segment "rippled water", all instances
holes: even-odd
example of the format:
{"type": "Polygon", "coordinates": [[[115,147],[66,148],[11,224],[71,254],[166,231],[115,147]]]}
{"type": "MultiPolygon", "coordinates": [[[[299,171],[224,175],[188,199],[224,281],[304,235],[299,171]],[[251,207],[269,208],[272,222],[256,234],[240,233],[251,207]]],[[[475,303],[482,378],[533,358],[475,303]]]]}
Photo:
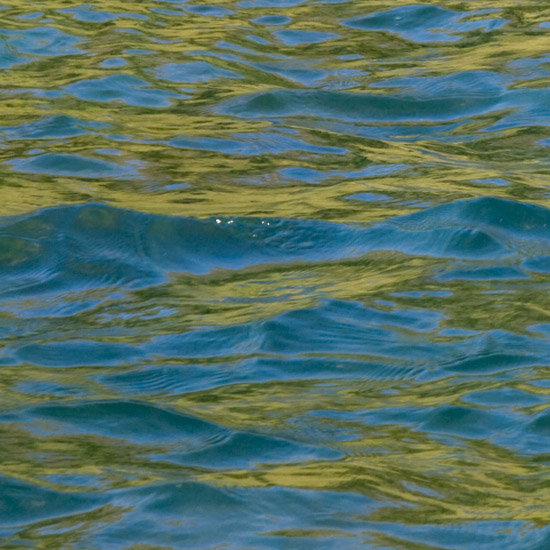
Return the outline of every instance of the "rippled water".
{"type": "Polygon", "coordinates": [[[210,4],[174,0],[139,2],[104,0],[82,5],[70,0],[35,3],[12,0],[0,8],[0,336],[0,544],[3,548],[72,549],[485,549],[550,549],[550,294],[550,10],[535,0],[409,4],[399,1],[241,0],[210,4]]]}

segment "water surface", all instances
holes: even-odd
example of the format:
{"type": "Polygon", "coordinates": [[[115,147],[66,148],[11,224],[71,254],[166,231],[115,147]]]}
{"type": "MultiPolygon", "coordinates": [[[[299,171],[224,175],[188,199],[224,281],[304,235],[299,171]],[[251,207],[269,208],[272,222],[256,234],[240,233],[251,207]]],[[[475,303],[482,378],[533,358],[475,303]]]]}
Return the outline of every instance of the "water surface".
{"type": "Polygon", "coordinates": [[[124,549],[419,549],[550,549],[550,375],[550,159],[550,14],[538,1],[431,2],[427,3],[293,0],[98,2],[51,1],[36,4],[16,0],[0,5],[0,173],[0,544],[3,548],[124,549]]]}

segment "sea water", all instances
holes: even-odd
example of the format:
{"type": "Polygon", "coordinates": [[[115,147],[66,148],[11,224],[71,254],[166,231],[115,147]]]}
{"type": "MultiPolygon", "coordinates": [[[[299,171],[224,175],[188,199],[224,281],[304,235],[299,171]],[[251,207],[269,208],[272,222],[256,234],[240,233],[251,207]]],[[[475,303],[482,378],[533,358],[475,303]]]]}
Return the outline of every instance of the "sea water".
{"type": "Polygon", "coordinates": [[[298,550],[412,549],[543,550],[550,546],[550,10],[535,0],[434,1],[430,3],[294,0],[96,2],[3,0],[0,13],[0,547],[10,549],[163,550],[167,549],[298,550]]]}

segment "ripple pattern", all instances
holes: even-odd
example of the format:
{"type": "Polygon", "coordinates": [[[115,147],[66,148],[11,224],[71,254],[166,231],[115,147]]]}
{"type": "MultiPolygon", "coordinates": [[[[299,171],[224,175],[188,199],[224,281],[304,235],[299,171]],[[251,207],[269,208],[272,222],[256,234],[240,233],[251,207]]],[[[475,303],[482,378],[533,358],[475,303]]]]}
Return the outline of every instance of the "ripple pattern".
{"type": "Polygon", "coordinates": [[[0,95],[3,111],[0,129],[0,548],[127,549],[296,549],[541,550],[550,548],[549,508],[550,412],[550,293],[550,96],[549,15],[539,3],[486,0],[474,4],[441,0],[428,4],[287,0],[96,2],[49,1],[40,5],[16,0],[0,7],[0,95]]]}

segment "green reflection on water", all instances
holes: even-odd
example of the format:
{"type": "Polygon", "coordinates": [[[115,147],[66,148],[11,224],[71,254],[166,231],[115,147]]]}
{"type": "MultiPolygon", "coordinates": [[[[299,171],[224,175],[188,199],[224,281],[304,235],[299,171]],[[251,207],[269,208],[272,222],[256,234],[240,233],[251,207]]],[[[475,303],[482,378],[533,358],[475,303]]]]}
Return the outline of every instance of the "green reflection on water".
{"type": "MultiPolygon", "coordinates": [[[[341,21],[409,3],[395,0],[380,6],[365,1],[254,8],[231,1],[216,4],[233,11],[223,17],[163,13],[155,8],[178,11],[177,4],[95,1],[93,10],[114,15],[96,23],[76,18],[70,11],[80,3],[47,1],[36,18],[28,19],[30,4],[14,0],[0,13],[1,51],[17,60],[2,70],[0,149],[0,216],[12,216],[48,206],[96,201],[143,212],[202,218],[213,217],[302,218],[368,225],[435,204],[489,195],[547,206],[549,178],[548,143],[550,125],[530,113],[501,129],[497,124],[515,110],[507,105],[447,123],[422,120],[368,122],[309,115],[237,117],[218,108],[244,96],[277,90],[331,90],[387,96],[400,89],[398,78],[438,78],[468,71],[490,71],[510,80],[502,87],[509,91],[548,91],[548,30],[538,26],[549,18],[538,2],[484,1],[480,9],[493,9],[509,23],[496,29],[464,31],[456,42],[418,43],[389,32],[367,32],[341,25],[341,21]],[[133,168],[128,175],[65,173],[52,166],[28,172],[21,163],[47,154],[79,155],[95,161],[133,168]],[[241,77],[179,83],[162,77],[161,66],[185,62],[203,62],[241,77]],[[288,45],[255,19],[275,13],[292,18],[286,29],[337,34],[326,42],[288,45]],[[44,25],[78,39],[72,47],[81,51],[54,57],[57,46],[39,38],[30,54],[12,40],[44,25]],[[122,89],[102,84],[99,80],[119,73],[142,79],[122,89]],[[382,194],[389,199],[373,203],[348,198],[361,193],[382,194]],[[91,98],[72,85],[92,80],[91,98]],[[402,168],[386,173],[368,168],[396,165],[402,168]],[[40,126],[49,117],[71,117],[56,121],[40,126]],[[398,84],[374,87],[395,78],[398,84]]],[[[497,411],[519,422],[546,413],[549,394],[547,364],[521,342],[499,351],[490,336],[470,352],[483,366],[470,376],[436,347],[462,341],[443,330],[497,331],[546,340],[530,326],[548,323],[547,273],[532,273],[526,280],[441,280],[450,263],[440,258],[383,251],[352,259],[317,262],[299,261],[212,272],[202,277],[171,272],[165,282],[141,289],[91,288],[65,292],[66,314],[55,315],[59,294],[6,298],[0,316],[7,329],[0,346],[0,360],[20,345],[80,340],[143,345],[157,337],[249,323],[253,329],[292,311],[319,307],[331,300],[349,301],[384,311],[400,309],[441,314],[437,326],[421,331],[395,325],[402,353],[388,362],[382,353],[315,352],[290,354],[244,346],[215,355],[207,347],[195,356],[168,355],[129,359],[116,366],[91,364],[66,368],[7,363],[0,371],[3,411],[19,410],[53,401],[63,403],[118,400],[124,392],[101,377],[138,373],[153,367],[199,365],[208,375],[215,371],[236,373],[252,360],[331,359],[333,374],[308,377],[290,368],[286,380],[236,381],[184,392],[162,384],[159,391],[137,391],[131,398],[199,417],[237,431],[250,431],[339,451],[341,458],[252,464],[246,468],[187,465],[169,459],[171,446],[91,433],[41,433],[48,425],[27,426],[6,419],[0,431],[0,474],[66,494],[82,490],[82,478],[91,484],[84,490],[97,493],[191,480],[232,488],[285,488],[356,493],[382,504],[373,511],[354,511],[357,521],[414,525],[460,525],[481,521],[520,521],[546,528],[549,505],[548,450],[521,451],[506,438],[507,424],[497,425],[505,440],[471,437],[465,431],[443,435],[436,421],[392,419],[392,410],[428,411],[451,406],[458,415],[471,393],[493,390],[515,390],[529,397],[524,405],[472,405],[473,411],[497,411]],[[433,356],[415,356],[414,349],[434,345],[433,356]],[[73,301],[97,304],[77,312],[69,310],[73,301]],[[74,486],[62,482],[62,476],[80,476],[74,486]],[[355,361],[354,374],[339,377],[355,361]],[[40,312],[31,317],[20,314],[28,308],[40,312]],[[405,291],[424,293],[420,298],[401,294],[405,291]],[[385,422],[375,415],[382,410],[389,416],[385,422]]],[[[76,548],[105,525],[120,522],[132,507],[102,503],[89,511],[32,521],[2,541],[8,549],[28,542],[39,548],[76,548]]],[[[15,267],[41,251],[37,242],[0,240],[0,262],[15,267]]],[[[303,528],[266,529],[265,536],[339,540],[357,532],[303,528]]],[[[362,535],[374,548],[440,548],[365,528],[362,535]]],[[[466,12],[471,4],[442,1],[431,4],[466,12]]],[[[548,429],[530,427],[536,440],[548,438],[548,429]]],[[[144,544],[127,548],[163,548],[144,544]]],[[[475,13],[467,21],[486,17],[475,13]]]]}

